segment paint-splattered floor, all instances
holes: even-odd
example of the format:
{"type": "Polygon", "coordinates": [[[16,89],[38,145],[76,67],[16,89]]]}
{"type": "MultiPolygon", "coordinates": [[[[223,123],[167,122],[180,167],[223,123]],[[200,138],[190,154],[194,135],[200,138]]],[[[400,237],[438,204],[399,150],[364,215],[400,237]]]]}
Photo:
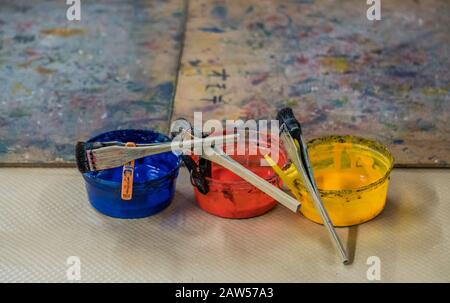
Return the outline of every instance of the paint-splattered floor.
{"type": "Polygon", "coordinates": [[[67,22],[65,14],[67,7],[63,1],[22,1],[0,2],[0,163],[73,162],[73,143],[79,139],[87,139],[91,134],[119,128],[156,128],[166,132],[171,117],[191,117],[194,110],[202,110],[205,119],[272,118],[277,109],[286,105],[292,106],[303,124],[306,137],[311,138],[327,134],[354,134],[378,139],[390,147],[399,165],[450,166],[450,94],[450,38],[448,31],[450,2],[440,0],[418,1],[384,1],[382,5],[382,21],[367,21],[365,1],[299,0],[248,0],[238,1],[198,0],[189,2],[184,47],[181,51],[185,11],[184,0],[154,1],[99,1],[82,3],[82,22],[67,22]],[[176,82],[176,97],[173,103],[176,82]]]}
{"type": "Polygon", "coordinates": [[[182,34],[184,7],[184,0],[156,1],[81,1],[81,21],[67,21],[66,15],[67,6],[64,1],[0,1],[0,162],[61,162],[74,160],[74,142],[78,139],[86,139],[93,134],[118,128],[155,128],[166,132],[169,123],[182,34]]]}
{"type": "Polygon", "coordinates": [[[377,139],[389,146],[398,164],[448,166],[450,162],[450,75],[448,71],[450,66],[449,1],[382,1],[382,21],[368,21],[366,17],[367,6],[365,1],[356,0],[348,1],[293,1],[248,0],[242,1],[214,1],[202,0],[190,2],[189,19],[175,105],[175,115],[192,115],[192,111],[203,111],[203,119],[273,118],[278,109],[287,105],[292,106],[303,125],[306,138],[312,138],[332,134],[351,134],[377,139]]]}

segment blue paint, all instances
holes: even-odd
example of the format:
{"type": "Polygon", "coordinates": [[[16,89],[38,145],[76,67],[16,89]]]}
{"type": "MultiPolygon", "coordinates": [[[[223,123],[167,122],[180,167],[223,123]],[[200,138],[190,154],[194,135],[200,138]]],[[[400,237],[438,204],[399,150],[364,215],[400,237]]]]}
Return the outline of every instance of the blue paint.
{"type": "Polygon", "coordinates": [[[289,86],[289,91],[288,96],[291,97],[296,97],[311,93],[312,91],[312,87],[308,85],[304,85],[301,83],[296,83],[296,84],[289,86]]]}
{"type": "Polygon", "coordinates": [[[203,27],[199,29],[204,32],[217,33],[222,33],[225,31],[217,27],[203,27]]]}
{"type": "Polygon", "coordinates": [[[262,83],[267,80],[268,76],[268,74],[264,74],[266,75],[263,75],[258,78],[251,81],[251,84],[254,85],[258,85],[262,83]]]}
{"type": "Polygon", "coordinates": [[[35,36],[31,35],[17,35],[13,38],[15,42],[22,43],[29,43],[34,41],[35,40],[35,36]]]}
{"type": "Polygon", "coordinates": [[[197,67],[201,62],[200,60],[196,59],[197,60],[193,60],[189,61],[189,64],[194,67],[197,67]]]}
{"type": "Polygon", "coordinates": [[[394,139],[393,142],[393,144],[403,144],[404,142],[404,140],[402,139],[394,139]]]}
{"type": "Polygon", "coordinates": [[[272,34],[266,27],[264,23],[260,22],[256,22],[255,24],[255,28],[259,30],[263,33],[264,33],[265,37],[266,35],[267,37],[272,35],[272,34]]]}
{"type": "Polygon", "coordinates": [[[285,65],[292,65],[296,63],[297,59],[297,55],[296,54],[294,55],[290,55],[286,58],[282,59],[281,63],[285,65]]]}
{"type": "Polygon", "coordinates": [[[217,17],[223,19],[227,17],[228,11],[226,7],[219,5],[217,6],[215,6],[211,11],[212,15],[215,17],[217,17]]]}
{"type": "Polygon", "coordinates": [[[157,97],[162,99],[165,100],[171,100],[172,98],[173,93],[174,89],[174,85],[173,82],[172,82],[168,81],[170,82],[165,82],[155,87],[154,92],[157,97]]]}
{"type": "Polygon", "coordinates": [[[435,129],[435,125],[432,122],[424,120],[421,118],[420,118],[416,120],[416,124],[420,130],[425,132],[430,130],[435,129]]]}
{"type": "Polygon", "coordinates": [[[362,96],[367,97],[377,97],[377,93],[376,95],[374,88],[372,87],[366,86],[362,88],[361,87],[360,93],[361,91],[362,96]]]}
{"type": "MultiPolygon", "coordinates": [[[[158,213],[169,205],[173,197],[175,190],[175,182],[178,175],[180,162],[180,158],[171,152],[149,156],[135,161],[133,192],[132,199],[124,202],[121,198],[122,167],[114,168],[96,172],[83,173],[89,200],[94,208],[100,212],[111,217],[124,218],[140,218],[149,216],[158,213]]],[[[132,142],[139,143],[157,143],[170,141],[169,138],[159,133],[149,130],[118,130],[100,134],[87,142],[106,141],[132,142]]]]}
{"type": "Polygon", "coordinates": [[[127,88],[129,91],[136,92],[141,92],[145,90],[146,88],[146,86],[142,83],[131,81],[130,80],[127,84],[127,88]]]}
{"type": "Polygon", "coordinates": [[[386,73],[387,75],[397,77],[416,77],[417,73],[417,72],[409,70],[406,70],[400,67],[395,66],[391,66],[387,68],[386,73]]]}
{"type": "Polygon", "coordinates": [[[0,140],[0,154],[7,153],[8,150],[7,147],[6,143],[4,141],[0,140]]]}

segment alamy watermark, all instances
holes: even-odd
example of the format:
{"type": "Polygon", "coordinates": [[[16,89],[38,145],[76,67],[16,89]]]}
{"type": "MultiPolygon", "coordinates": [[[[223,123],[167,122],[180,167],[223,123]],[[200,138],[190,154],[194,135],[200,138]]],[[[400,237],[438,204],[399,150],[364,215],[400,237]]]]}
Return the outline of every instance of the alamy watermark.
{"type": "Polygon", "coordinates": [[[66,16],[67,20],[72,21],[80,21],[81,19],[81,0],[66,0],[66,4],[69,6],[66,12],[66,16]]]}
{"type": "Polygon", "coordinates": [[[69,256],[66,261],[66,265],[69,267],[66,270],[66,277],[68,281],[80,281],[81,279],[81,261],[79,257],[77,256],[69,256]]]}
{"type": "Polygon", "coordinates": [[[369,267],[366,272],[366,278],[370,281],[380,281],[381,279],[381,261],[379,257],[377,256],[370,256],[369,258],[368,256],[366,263],[369,267]]]}
{"type": "Polygon", "coordinates": [[[377,21],[381,20],[381,0],[367,0],[367,5],[371,5],[370,6],[367,11],[366,16],[368,20],[372,21],[377,20],[377,21]]]}
{"type": "MultiPolygon", "coordinates": [[[[66,0],[66,4],[69,6],[66,12],[66,17],[68,21],[81,21],[81,0],[66,0]]],[[[367,5],[370,7],[367,9],[366,16],[368,20],[373,21],[377,20],[377,21],[381,20],[381,0],[366,0],[367,5]]]]}
{"type": "MultiPolygon", "coordinates": [[[[269,155],[277,163],[279,159],[279,120],[232,120],[220,121],[215,119],[203,121],[203,117],[201,112],[195,112],[192,128],[197,137],[185,137],[190,132],[175,121],[171,126],[171,133],[177,134],[172,141],[172,149],[175,153],[179,149],[181,141],[197,138],[201,138],[202,134],[210,134],[210,136],[220,136],[232,134],[236,135],[235,142],[226,142],[222,139],[215,142],[200,142],[192,144],[187,148],[183,148],[184,155],[213,155],[215,152],[215,146],[221,146],[226,148],[222,149],[229,155],[244,156],[269,155]],[[183,129],[189,132],[182,132],[183,129]]],[[[261,159],[259,164],[263,166],[269,166],[265,160],[261,159]]]]}

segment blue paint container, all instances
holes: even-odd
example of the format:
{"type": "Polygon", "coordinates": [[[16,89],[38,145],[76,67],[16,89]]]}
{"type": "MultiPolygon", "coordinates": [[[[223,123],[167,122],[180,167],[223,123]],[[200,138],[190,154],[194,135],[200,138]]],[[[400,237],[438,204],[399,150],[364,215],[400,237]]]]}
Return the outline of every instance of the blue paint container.
{"type": "MultiPolygon", "coordinates": [[[[94,172],[83,173],[83,177],[86,183],[86,187],[89,200],[93,207],[100,212],[111,217],[122,218],[140,218],[149,216],[157,213],[161,211],[169,205],[174,195],[176,179],[178,175],[180,162],[180,157],[170,152],[149,156],[135,161],[133,192],[132,199],[126,201],[121,199],[122,167],[115,168],[94,172]]],[[[118,130],[104,133],[90,139],[88,142],[105,142],[109,141],[132,142],[137,144],[148,143],[157,143],[171,141],[168,137],[160,133],[149,130],[118,130]]]]}

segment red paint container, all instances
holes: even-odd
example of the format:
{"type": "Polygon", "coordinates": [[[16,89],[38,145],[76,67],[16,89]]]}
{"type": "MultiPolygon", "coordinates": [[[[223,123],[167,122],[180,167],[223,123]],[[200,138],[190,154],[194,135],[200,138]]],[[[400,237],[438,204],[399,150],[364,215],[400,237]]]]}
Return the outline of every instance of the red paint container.
{"type": "MultiPolygon", "coordinates": [[[[204,210],[214,215],[227,218],[248,218],[258,216],[263,214],[275,207],[277,203],[274,199],[229,170],[215,163],[211,163],[211,177],[205,177],[208,183],[209,189],[208,194],[203,194],[194,186],[195,195],[198,205],[204,210]]],[[[270,148],[270,144],[279,144],[277,140],[276,143],[272,137],[267,140],[267,136],[263,135],[264,140],[259,139],[260,146],[263,145],[268,148],[258,148],[256,154],[246,146],[244,155],[238,155],[237,149],[235,144],[234,152],[229,152],[229,145],[224,148],[225,152],[235,160],[251,171],[275,186],[280,187],[281,182],[270,166],[262,166],[261,161],[270,148]]],[[[278,166],[283,167],[286,162],[286,156],[283,150],[278,150],[278,166]]]]}

